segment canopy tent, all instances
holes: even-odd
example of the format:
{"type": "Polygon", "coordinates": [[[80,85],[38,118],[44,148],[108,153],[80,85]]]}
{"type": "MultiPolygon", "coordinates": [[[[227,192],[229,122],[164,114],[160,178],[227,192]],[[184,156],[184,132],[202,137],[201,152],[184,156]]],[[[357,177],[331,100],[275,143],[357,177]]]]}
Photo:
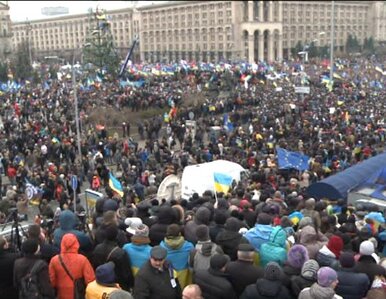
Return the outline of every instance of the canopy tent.
{"type": "MultiPolygon", "coordinates": [[[[307,192],[308,195],[317,199],[327,198],[332,200],[343,199],[347,199],[348,192],[362,184],[376,183],[383,174],[386,167],[386,153],[383,153],[366,160],[343,171],[313,184],[308,187],[307,192]]],[[[373,194],[377,196],[377,193],[373,194]]]]}

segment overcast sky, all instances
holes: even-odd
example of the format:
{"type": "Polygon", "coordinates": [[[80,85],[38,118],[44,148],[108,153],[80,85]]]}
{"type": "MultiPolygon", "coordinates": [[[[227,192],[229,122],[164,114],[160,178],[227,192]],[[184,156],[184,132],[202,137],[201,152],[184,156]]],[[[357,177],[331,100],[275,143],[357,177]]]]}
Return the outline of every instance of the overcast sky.
{"type": "MultiPolygon", "coordinates": [[[[12,21],[25,21],[26,19],[31,20],[43,19],[53,17],[51,16],[46,16],[41,14],[41,9],[44,7],[59,7],[57,6],[67,7],[69,10],[69,15],[74,14],[78,14],[87,13],[89,8],[91,7],[95,9],[97,5],[103,9],[110,10],[131,7],[134,1],[8,1],[10,8],[10,15],[12,21]]],[[[145,1],[136,1],[138,6],[147,5],[151,4],[151,2],[145,1]]]]}

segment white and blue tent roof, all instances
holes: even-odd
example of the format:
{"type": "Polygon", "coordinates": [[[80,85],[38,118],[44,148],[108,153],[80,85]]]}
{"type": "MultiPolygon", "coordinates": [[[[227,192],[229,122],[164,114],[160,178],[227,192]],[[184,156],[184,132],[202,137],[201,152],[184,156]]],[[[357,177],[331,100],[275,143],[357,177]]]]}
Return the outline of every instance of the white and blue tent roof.
{"type": "Polygon", "coordinates": [[[374,190],[369,196],[386,200],[386,196],[382,192],[386,187],[386,152],[363,161],[341,172],[326,178],[309,186],[307,190],[308,195],[317,199],[327,198],[332,200],[343,199],[347,199],[348,193],[352,190],[360,186],[368,186],[374,189],[374,190]]]}

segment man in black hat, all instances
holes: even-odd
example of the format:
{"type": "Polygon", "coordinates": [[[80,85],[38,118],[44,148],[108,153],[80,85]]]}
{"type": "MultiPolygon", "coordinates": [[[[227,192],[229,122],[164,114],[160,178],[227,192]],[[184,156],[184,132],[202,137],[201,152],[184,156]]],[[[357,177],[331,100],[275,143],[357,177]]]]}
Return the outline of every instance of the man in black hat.
{"type": "Polygon", "coordinates": [[[233,299],[237,298],[236,294],[231,283],[228,280],[229,276],[225,272],[226,266],[231,259],[226,255],[216,254],[210,258],[210,266],[208,270],[204,270],[204,269],[196,271],[193,281],[201,288],[203,297],[206,299],[216,299],[220,298],[225,299],[233,299]]]}
{"type": "Polygon", "coordinates": [[[255,256],[256,255],[253,246],[249,244],[240,244],[238,247],[237,256],[237,260],[229,263],[226,268],[226,273],[230,275],[230,280],[238,296],[240,296],[246,287],[251,284],[255,283],[258,278],[263,278],[264,274],[264,268],[258,267],[253,264],[255,256]]]}
{"type": "Polygon", "coordinates": [[[151,249],[149,261],[143,265],[136,276],[133,292],[134,299],[179,299],[182,295],[181,288],[175,274],[175,272],[170,264],[166,261],[167,253],[166,249],[160,246],[156,246],[151,249]]]}

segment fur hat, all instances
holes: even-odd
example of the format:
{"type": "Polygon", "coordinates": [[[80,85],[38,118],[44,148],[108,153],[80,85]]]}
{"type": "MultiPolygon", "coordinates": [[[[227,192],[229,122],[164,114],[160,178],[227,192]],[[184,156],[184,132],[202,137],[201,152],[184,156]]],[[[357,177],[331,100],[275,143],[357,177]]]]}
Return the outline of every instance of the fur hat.
{"type": "Polygon", "coordinates": [[[195,216],[196,222],[199,224],[204,224],[209,225],[210,220],[211,212],[207,207],[202,206],[197,209],[195,216]]]}
{"type": "Polygon", "coordinates": [[[143,224],[139,224],[136,229],[135,232],[134,236],[143,237],[148,237],[149,235],[149,227],[147,225],[143,224]]]}
{"type": "Polygon", "coordinates": [[[303,264],[301,272],[301,276],[309,280],[315,280],[316,282],[317,277],[317,273],[319,269],[319,265],[316,260],[312,259],[310,259],[303,264]]]}
{"type": "Polygon", "coordinates": [[[290,248],[287,258],[288,264],[297,269],[301,269],[303,265],[309,258],[308,252],[306,247],[300,244],[295,244],[294,246],[290,248]]]}
{"type": "Polygon", "coordinates": [[[269,262],[266,266],[264,272],[264,278],[266,278],[268,280],[279,280],[282,278],[283,274],[283,273],[282,269],[278,263],[274,262],[269,262]]]}

